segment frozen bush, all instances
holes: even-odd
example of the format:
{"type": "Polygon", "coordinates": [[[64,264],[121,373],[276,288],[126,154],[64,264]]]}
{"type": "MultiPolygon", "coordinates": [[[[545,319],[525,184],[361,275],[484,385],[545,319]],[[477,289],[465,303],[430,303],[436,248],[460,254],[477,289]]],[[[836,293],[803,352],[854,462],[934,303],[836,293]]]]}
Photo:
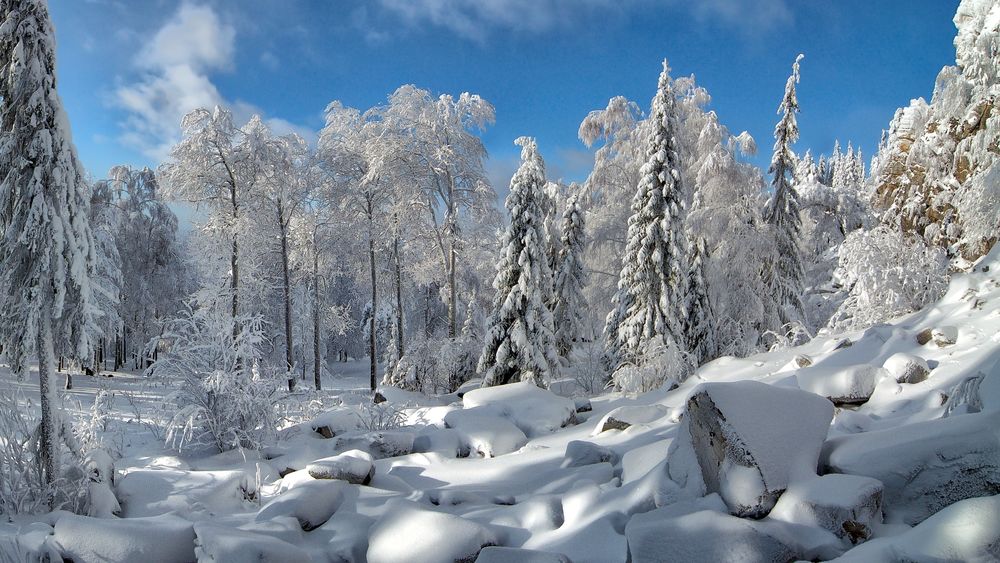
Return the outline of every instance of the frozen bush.
{"type": "Polygon", "coordinates": [[[482,343],[472,335],[464,335],[459,337],[434,341],[424,338],[415,338],[409,342],[406,352],[383,380],[383,384],[407,390],[433,394],[449,393],[454,391],[464,383],[476,376],[476,366],[482,343]]]}
{"type": "Polygon", "coordinates": [[[166,399],[172,408],[172,416],[167,425],[166,442],[178,450],[188,447],[213,447],[221,451],[237,448],[259,449],[275,433],[278,423],[275,404],[281,397],[281,390],[285,380],[283,376],[262,374],[257,360],[262,354],[261,349],[266,340],[263,330],[263,321],[258,317],[239,317],[236,324],[241,328],[235,338],[228,337],[232,330],[232,320],[226,315],[213,315],[209,310],[188,308],[182,315],[170,323],[164,339],[171,342],[170,349],[148,370],[152,375],[178,381],[181,387],[166,399]]]}
{"type": "Polygon", "coordinates": [[[847,330],[865,327],[920,309],[943,295],[948,283],[947,259],[943,249],[927,246],[922,240],[905,238],[902,234],[885,226],[880,226],[874,229],[853,231],[846,239],[840,249],[839,264],[834,275],[848,291],[848,296],[833,315],[828,326],[836,330],[847,330]]]}
{"type": "Polygon", "coordinates": [[[625,364],[616,370],[612,376],[612,382],[617,389],[628,394],[635,394],[647,392],[661,387],[669,381],[678,383],[686,379],[692,372],[694,367],[690,354],[680,349],[672,342],[665,343],[660,340],[652,340],[644,347],[636,364],[631,363],[625,364]]]}

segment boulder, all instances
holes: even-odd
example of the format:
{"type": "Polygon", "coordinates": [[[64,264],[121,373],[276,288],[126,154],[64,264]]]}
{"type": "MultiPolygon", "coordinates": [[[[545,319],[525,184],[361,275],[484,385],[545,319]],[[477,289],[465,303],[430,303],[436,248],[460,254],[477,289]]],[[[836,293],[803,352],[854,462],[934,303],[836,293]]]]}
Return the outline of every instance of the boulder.
{"type": "Polygon", "coordinates": [[[441,429],[429,426],[414,437],[412,449],[414,453],[427,453],[434,452],[449,457],[469,457],[469,452],[468,446],[463,439],[461,433],[454,429],[441,429]]]}
{"type": "Polygon", "coordinates": [[[800,370],[795,374],[796,381],[800,389],[825,397],[837,405],[850,404],[860,404],[865,402],[871,397],[877,383],[889,373],[883,368],[867,364],[829,367],[818,365],[800,370]]]}
{"type": "Polygon", "coordinates": [[[996,494],[1000,489],[1000,413],[976,413],[916,423],[890,429],[836,437],[827,441],[824,446],[821,461],[825,471],[866,476],[880,481],[885,485],[884,498],[885,513],[890,520],[917,524],[948,505],[967,498],[996,494]]]}
{"type": "Polygon", "coordinates": [[[576,405],[572,399],[562,397],[528,382],[519,382],[508,384],[471,390],[465,393],[462,398],[464,409],[480,413],[493,415],[506,418],[530,438],[551,433],[575,422],[576,405]]]}
{"type": "Polygon", "coordinates": [[[414,503],[406,501],[398,501],[387,507],[381,518],[372,526],[367,555],[368,563],[406,563],[417,561],[424,563],[453,563],[461,561],[473,561],[484,547],[500,545],[501,539],[496,531],[473,521],[449,514],[425,509],[414,503]]]}
{"type": "Polygon", "coordinates": [[[766,516],[793,478],[815,476],[819,455],[833,416],[833,405],[826,399],[798,389],[777,387],[753,381],[739,381],[727,383],[705,383],[697,386],[687,402],[687,413],[668,452],[668,473],[672,479],[693,494],[719,493],[733,515],[756,518],[766,516]]]}
{"type": "Polygon", "coordinates": [[[650,405],[631,405],[619,407],[609,412],[598,422],[592,435],[596,435],[609,430],[624,430],[634,425],[647,424],[663,418],[670,413],[670,409],[660,404],[650,405]]]}
{"type": "Polygon", "coordinates": [[[586,398],[578,398],[574,400],[576,413],[581,413],[592,412],[593,408],[590,400],[586,398]]]}
{"type": "Polygon", "coordinates": [[[380,431],[376,432],[370,432],[359,436],[341,437],[337,443],[337,448],[345,450],[362,450],[370,453],[374,459],[383,459],[407,455],[413,452],[414,434],[410,432],[398,431],[380,431]]]}
{"type": "Polygon", "coordinates": [[[352,409],[341,407],[326,412],[316,417],[308,424],[309,428],[323,437],[329,439],[345,433],[357,431],[363,428],[360,417],[356,411],[352,409]]]}
{"type": "Polygon", "coordinates": [[[311,563],[312,559],[307,552],[292,544],[274,537],[201,521],[193,527],[197,537],[195,551],[199,562],[220,562],[251,561],[259,563],[311,563]]]}
{"type": "Polygon", "coordinates": [[[958,334],[957,328],[953,326],[943,326],[935,328],[931,331],[931,339],[934,344],[939,347],[945,347],[953,345],[957,342],[958,334]]]}
{"type": "Polygon", "coordinates": [[[63,558],[79,562],[122,561],[145,561],[163,563],[186,563],[195,560],[194,545],[195,535],[192,523],[172,514],[150,517],[118,519],[100,519],[70,514],[65,514],[56,521],[54,529],[54,540],[63,558]]]}
{"type": "Polygon", "coordinates": [[[481,457],[494,457],[516,451],[527,443],[527,438],[524,433],[508,419],[488,412],[471,409],[465,410],[452,411],[445,416],[445,423],[448,428],[453,428],[459,432],[463,440],[463,450],[477,454],[481,457]]]}
{"type": "Polygon", "coordinates": [[[258,522],[263,522],[281,516],[290,516],[297,519],[303,530],[309,531],[325,523],[337,510],[343,502],[345,495],[346,483],[341,481],[317,480],[300,484],[283,492],[259,510],[254,519],[258,522]]]}
{"type": "Polygon", "coordinates": [[[566,449],[565,458],[561,466],[562,468],[573,467],[577,467],[605,462],[613,465],[618,462],[618,456],[611,450],[605,447],[586,441],[575,440],[568,443],[566,449]]]}
{"type": "Polygon", "coordinates": [[[889,357],[883,364],[884,369],[894,378],[897,383],[914,384],[926,380],[930,371],[928,364],[924,359],[914,355],[905,353],[896,353],[889,357]]]}
{"type": "Polygon", "coordinates": [[[489,546],[483,549],[475,561],[477,563],[572,563],[565,554],[510,547],[489,546]]]}
{"type": "Polygon", "coordinates": [[[829,531],[838,537],[856,544],[871,538],[873,525],[882,523],[882,508],[883,486],[881,482],[867,477],[849,475],[830,474],[794,483],[783,493],[770,513],[769,518],[792,523],[818,527],[829,531]]]}
{"type": "Polygon", "coordinates": [[[366,452],[358,450],[351,450],[341,454],[317,460],[307,465],[306,470],[312,478],[324,480],[339,480],[358,485],[369,485],[374,475],[373,457],[366,452]]]}
{"type": "Polygon", "coordinates": [[[669,506],[634,516],[628,523],[625,530],[629,560],[635,563],[672,561],[690,563],[770,563],[797,560],[797,555],[789,546],[761,530],[758,522],[739,518],[709,508],[685,514],[677,508],[669,506]],[[672,513],[681,512],[678,516],[672,513]]]}

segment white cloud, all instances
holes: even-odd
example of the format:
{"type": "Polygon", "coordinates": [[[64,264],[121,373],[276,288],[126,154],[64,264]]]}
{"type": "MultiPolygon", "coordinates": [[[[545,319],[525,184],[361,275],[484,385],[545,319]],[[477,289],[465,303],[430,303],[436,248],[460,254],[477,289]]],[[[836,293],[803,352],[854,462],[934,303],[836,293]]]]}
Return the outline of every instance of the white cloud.
{"type": "Polygon", "coordinates": [[[492,31],[509,31],[539,34],[554,29],[572,27],[595,13],[604,16],[626,13],[637,15],[643,10],[653,10],[669,8],[687,10],[701,23],[716,21],[748,31],[768,29],[777,24],[783,24],[791,21],[791,13],[786,0],[379,0],[381,7],[412,27],[427,25],[445,28],[462,37],[482,43],[492,31]]]}
{"type": "MultiPolygon", "coordinates": [[[[236,29],[222,20],[212,7],[185,3],[154,35],[152,39],[135,57],[134,63],[139,72],[138,78],[117,88],[114,92],[114,103],[126,111],[119,140],[125,145],[138,150],[155,161],[165,161],[172,146],[180,139],[180,121],[189,112],[200,107],[211,108],[217,105],[231,107],[238,122],[245,122],[254,114],[263,114],[260,108],[241,100],[227,101],[212,81],[211,73],[232,70],[234,64],[236,29]]],[[[312,142],[315,136],[314,132],[273,116],[264,120],[276,134],[297,133],[312,142]]],[[[261,55],[262,65],[279,64],[277,58],[267,52],[261,55]]]]}

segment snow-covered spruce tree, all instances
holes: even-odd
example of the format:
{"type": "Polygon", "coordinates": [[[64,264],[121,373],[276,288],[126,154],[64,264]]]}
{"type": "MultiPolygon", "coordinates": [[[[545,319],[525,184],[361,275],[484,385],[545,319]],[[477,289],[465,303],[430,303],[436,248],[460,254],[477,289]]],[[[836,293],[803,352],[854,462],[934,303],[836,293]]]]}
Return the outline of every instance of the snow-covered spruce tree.
{"type": "Polygon", "coordinates": [[[24,374],[28,355],[34,349],[38,357],[41,414],[39,459],[45,483],[51,486],[58,476],[57,441],[56,429],[61,426],[51,390],[56,348],[81,361],[89,359],[91,338],[96,332],[90,282],[95,262],[92,235],[88,224],[89,204],[83,171],[78,161],[67,118],[56,89],[54,32],[44,0],[5,0],[0,3],[0,187],[0,227],[4,236],[0,244],[0,340],[14,373],[24,374]]]}
{"type": "Polygon", "coordinates": [[[586,282],[586,275],[583,264],[583,258],[585,247],[585,220],[577,194],[568,199],[566,208],[563,214],[560,239],[561,243],[555,275],[553,316],[556,329],[556,347],[561,357],[567,358],[575,342],[584,336],[584,311],[586,307],[586,301],[583,294],[583,288],[586,282]]]}
{"type": "Polygon", "coordinates": [[[778,329],[791,323],[800,323],[804,321],[802,298],[803,270],[798,248],[800,225],[798,197],[794,184],[794,174],[797,160],[791,146],[798,138],[798,128],[795,115],[798,110],[795,84],[799,81],[799,64],[804,55],[799,54],[793,64],[792,73],[787,80],[783,99],[777,110],[782,116],[776,126],[774,152],[769,171],[773,176],[772,182],[773,192],[765,208],[764,219],[772,228],[776,247],[774,260],[764,264],[765,278],[773,311],[770,321],[772,329],[778,329]]]}
{"type": "Polygon", "coordinates": [[[667,64],[665,60],[652,106],[653,126],[646,153],[647,157],[632,205],[633,213],[628,222],[627,242],[623,257],[617,292],[612,300],[613,309],[607,318],[605,329],[608,363],[611,371],[627,362],[636,363],[649,342],[657,340],[664,344],[687,348],[684,331],[687,315],[688,272],[685,264],[686,240],[684,229],[685,195],[680,173],[681,166],[676,137],[675,100],[667,64]]]}
{"type": "Polygon", "coordinates": [[[716,339],[716,319],[709,295],[707,280],[705,274],[705,260],[707,256],[704,238],[698,238],[690,243],[688,263],[689,268],[688,281],[688,295],[690,300],[688,306],[688,315],[685,326],[685,333],[688,349],[695,364],[699,365],[718,356],[718,347],[716,339]]]}
{"type": "Polygon", "coordinates": [[[522,137],[515,142],[522,147],[521,164],[510,183],[510,192],[505,202],[512,220],[502,238],[496,276],[493,285],[496,291],[483,349],[477,370],[484,375],[484,387],[520,381],[529,381],[543,387],[558,368],[558,359],[555,351],[552,315],[545,303],[546,288],[552,287],[544,236],[544,212],[541,206],[542,191],[545,185],[544,165],[534,138],[522,137]]]}

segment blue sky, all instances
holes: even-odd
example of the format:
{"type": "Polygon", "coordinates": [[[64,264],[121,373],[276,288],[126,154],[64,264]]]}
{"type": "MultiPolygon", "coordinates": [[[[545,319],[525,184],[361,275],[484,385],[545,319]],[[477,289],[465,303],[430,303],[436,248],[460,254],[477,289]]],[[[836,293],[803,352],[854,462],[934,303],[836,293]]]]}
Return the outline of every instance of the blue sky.
{"type": "Polygon", "coordinates": [[[113,164],[156,165],[179,135],[179,117],[197,105],[228,104],[242,117],[261,112],[278,132],[296,131],[310,137],[322,126],[322,110],[333,99],[364,109],[381,103],[398,86],[409,82],[437,93],[477,92],[496,106],[497,123],[483,134],[490,156],[488,170],[498,189],[503,190],[518,160],[512,141],[520,135],[536,135],[551,177],[581,181],[589,171],[592,155],[575,136],[580,122],[590,110],[603,108],[611,96],[623,95],[648,108],[663,57],[668,58],[675,76],[692,74],[713,95],[712,107],[733,132],[750,131],[763,151],[755,160],[764,166],[769,158],[776,109],[795,54],[804,53],[799,91],[801,139],[797,151],[830,152],[834,139],[852,140],[870,156],[896,108],[919,96],[930,97],[937,71],[954,61],[952,17],[959,0],[374,0],[367,2],[352,0],[52,0],[51,9],[57,33],[59,86],[82,162],[98,178],[113,164]]]}

